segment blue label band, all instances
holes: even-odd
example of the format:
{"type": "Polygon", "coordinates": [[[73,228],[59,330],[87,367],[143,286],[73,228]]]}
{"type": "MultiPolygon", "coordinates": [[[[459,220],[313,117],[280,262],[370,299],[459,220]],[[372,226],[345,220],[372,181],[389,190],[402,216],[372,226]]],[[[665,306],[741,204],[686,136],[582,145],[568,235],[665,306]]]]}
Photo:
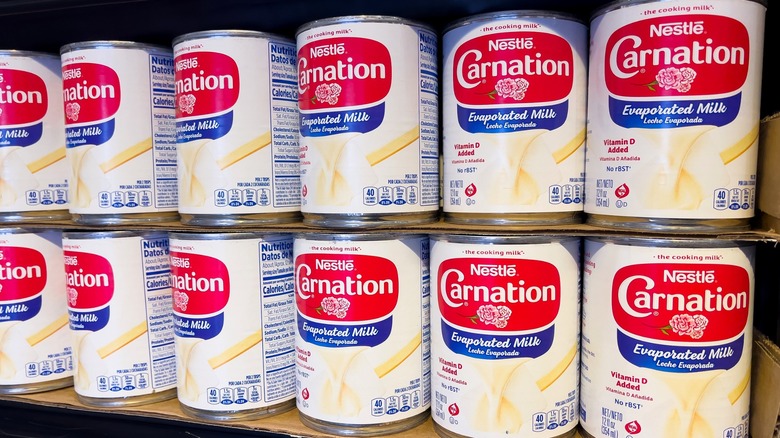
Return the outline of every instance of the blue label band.
{"type": "Polygon", "coordinates": [[[482,109],[468,108],[458,105],[457,110],[458,121],[461,128],[465,131],[472,133],[500,133],[517,132],[535,129],[554,130],[563,125],[568,115],[568,100],[559,104],[530,107],[515,107],[482,109]]]}
{"type": "Polygon", "coordinates": [[[25,301],[10,303],[6,303],[0,304],[0,322],[5,321],[25,321],[31,319],[39,313],[42,303],[42,297],[39,295],[31,299],[25,301]]]}
{"type": "Polygon", "coordinates": [[[42,135],[43,127],[43,122],[34,125],[22,127],[0,129],[0,147],[15,146],[20,146],[22,147],[29,146],[39,141],[42,135]]]}
{"type": "Polygon", "coordinates": [[[550,350],[554,338],[555,326],[553,325],[546,329],[537,332],[508,335],[503,335],[476,333],[451,326],[442,320],[441,327],[443,339],[448,348],[455,353],[478,359],[497,359],[536,358],[541,356],[550,350]]]}
{"type": "Polygon", "coordinates": [[[115,128],[115,122],[113,118],[109,120],[96,124],[77,127],[66,128],[66,148],[71,148],[84,145],[100,145],[108,141],[113,136],[115,128]]]}
{"type": "Polygon", "coordinates": [[[704,346],[696,345],[685,346],[660,344],[636,339],[618,330],[617,339],[620,353],[627,361],[639,367],[667,372],[682,373],[688,373],[718,369],[725,370],[733,368],[739,361],[742,354],[744,339],[744,335],[733,341],[722,344],[704,346]]]}
{"type": "Polygon", "coordinates": [[[220,313],[210,317],[198,318],[183,317],[174,313],[174,333],[178,336],[184,338],[197,338],[205,340],[211,339],[221,333],[224,325],[224,314],[220,313]]]}
{"type": "Polygon", "coordinates": [[[720,99],[694,100],[635,101],[620,100],[610,96],[609,101],[609,108],[611,120],[619,126],[627,128],[638,128],[661,129],[706,125],[720,127],[732,122],[740,112],[741,93],[732,96],[720,99]]]}
{"type": "Polygon", "coordinates": [[[105,307],[94,311],[81,312],[79,311],[69,310],[69,316],[70,328],[74,330],[97,331],[105,327],[110,319],[110,306],[105,307]]]}
{"type": "Polygon", "coordinates": [[[218,116],[199,119],[176,122],[176,141],[180,143],[188,142],[200,139],[209,139],[213,140],[223,137],[231,130],[233,121],[233,111],[228,112],[218,116]]]}
{"type": "Polygon", "coordinates": [[[385,103],[380,104],[369,108],[364,108],[353,110],[325,112],[320,112],[313,114],[300,114],[300,132],[302,136],[309,137],[320,137],[351,132],[362,133],[366,133],[375,129],[382,123],[385,113],[385,103]]]}
{"type": "Polygon", "coordinates": [[[299,335],[307,342],[320,346],[334,348],[358,346],[374,347],[387,340],[392,330],[392,316],[377,322],[362,324],[335,324],[316,322],[305,318],[298,314],[297,322],[299,335]]]}

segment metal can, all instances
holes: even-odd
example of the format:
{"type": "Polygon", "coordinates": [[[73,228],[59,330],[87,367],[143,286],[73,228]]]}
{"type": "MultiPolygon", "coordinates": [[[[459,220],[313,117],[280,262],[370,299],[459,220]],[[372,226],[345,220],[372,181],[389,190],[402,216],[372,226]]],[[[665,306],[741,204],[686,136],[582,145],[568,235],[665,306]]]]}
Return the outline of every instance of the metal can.
{"type": "Polygon", "coordinates": [[[360,436],[392,434],[413,428],[428,419],[430,406],[429,241],[427,235],[324,234],[313,233],[296,235],[294,245],[297,318],[296,348],[296,399],[301,422],[310,428],[330,434],[360,436]]]}
{"type": "Polygon", "coordinates": [[[440,436],[450,438],[473,437],[561,437],[574,435],[578,421],[580,270],[580,237],[432,235],[431,254],[432,299],[431,312],[432,379],[434,428],[440,436]]]}
{"type": "Polygon", "coordinates": [[[755,243],[709,238],[590,237],[585,240],[581,373],[581,424],[588,436],[719,437],[748,436],[754,284],[755,243]]]}
{"type": "Polygon", "coordinates": [[[286,234],[232,233],[176,233],[171,233],[171,260],[178,382],[178,400],[183,411],[190,416],[218,421],[254,419],[293,410],[295,403],[294,334],[295,316],[293,290],[292,235],[286,234]]]}
{"type": "Polygon", "coordinates": [[[448,25],[443,36],[444,73],[443,78],[443,208],[445,221],[456,223],[495,224],[556,224],[580,222],[584,203],[584,150],[586,115],[588,42],[588,26],[572,15],[547,11],[521,10],[488,13],[465,18],[448,25]]]}
{"type": "Polygon", "coordinates": [[[2,295],[0,302],[0,394],[25,394],[53,390],[73,385],[73,363],[70,333],[66,328],[68,321],[64,287],[65,279],[62,250],[62,232],[58,230],[31,230],[19,228],[5,228],[0,231],[0,288],[2,295]]]}
{"type": "Polygon", "coordinates": [[[168,232],[100,231],[65,231],[63,235],[63,249],[67,294],[67,301],[75,360],[77,364],[74,375],[74,389],[78,400],[86,405],[100,407],[135,406],[170,399],[176,396],[176,377],[168,232]]]}
{"type": "Polygon", "coordinates": [[[439,208],[439,149],[437,36],[433,28],[398,17],[359,15],[322,19],[305,24],[297,30],[299,107],[300,111],[300,166],[302,190],[301,208],[304,223],[327,227],[346,228],[388,226],[437,221],[439,208]]]}
{"type": "Polygon", "coordinates": [[[176,160],[173,57],[169,48],[125,41],[89,41],[67,44],[61,48],[62,84],[65,118],[66,158],[70,166],[70,212],[75,222],[90,225],[103,225],[171,220],[177,219],[177,171],[176,160]]]}
{"type": "Polygon", "coordinates": [[[584,209],[589,223],[601,226],[644,230],[679,231],[746,230],[755,211],[763,43],[766,2],[749,0],[718,0],[704,4],[695,0],[649,1],[625,0],[613,3],[595,14],[591,24],[590,74],[588,92],[588,139],[586,149],[586,201],[584,209]]]}
{"type": "Polygon", "coordinates": [[[300,193],[296,59],[295,41],[262,32],[238,30],[216,30],[188,33],[173,40],[176,90],[176,138],[178,153],[179,197],[178,209],[182,223],[209,226],[224,226],[290,222],[300,219],[300,193]]]}
{"type": "Polygon", "coordinates": [[[68,203],[68,169],[65,159],[65,138],[62,109],[60,63],[58,56],[45,53],[10,50],[0,50],[0,222],[19,222],[69,218],[68,203]]]}

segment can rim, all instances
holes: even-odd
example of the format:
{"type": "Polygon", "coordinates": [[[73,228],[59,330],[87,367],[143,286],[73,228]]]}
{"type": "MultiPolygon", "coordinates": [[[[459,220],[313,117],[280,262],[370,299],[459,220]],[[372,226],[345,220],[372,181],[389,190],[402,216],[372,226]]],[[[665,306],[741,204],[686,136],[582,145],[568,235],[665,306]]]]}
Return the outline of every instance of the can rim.
{"type": "MultiPolygon", "coordinates": [[[[615,0],[610,2],[595,10],[591,15],[591,21],[599,16],[615,10],[647,3],[662,3],[676,1],[674,0],[615,0]]],[[[766,8],[768,5],[768,0],[744,0],[748,2],[758,3],[766,8]]]]}
{"type": "Polygon", "coordinates": [[[541,18],[560,19],[580,23],[586,26],[586,21],[571,13],[555,11],[549,11],[533,9],[523,10],[508,10],[493,12],[482,13],[462,18],[451,22],[446,25],[441,33],[446,33],[456,28],[480,22],[484,22],[492,20],[502,20],[532,18],[541,18]]]}
{"type": "Polygon", "coordinates": [[[582,240],[580,236],[531,234],[530,235],[518,234],[514,235],[510,234],[481,235],[477,234],[439,234],[430,236],[431,240],[454,243],[499,245],[510,244],[530,244],[559,243],[578,242],[582,240]]]}
{"type": "Polygon", "coordinates": [[[64,239],[82,240],[101,239],[105,239],[121,237],[167,237],[168,231],[156,230],[137,231],[133,230],[103,230],[97,231],[77,230],[64,230],[62,233],[64,239]]]}
{"type": "Polygon", "coordinates": [[[350,233],[338,232],[334,233],[316,232],[298,232],[293,234],[295,239],[306,240],[331,241],[381,241],[410,239],[429,238],[429,234],[421,233],[408,234],[401,232],[373,233],[350,233]]]}
{"type": "Polygon", "coordinates": [[[756,247],[756,242],[737,240],[719,238],[715,236],[711,237],[699,236],[673,236],[669,237],[651,236],[641,236],[601,235],[599,236],[587,236],[583,237],[583,241],[590,241],[606,243],[624,246],[677,248],[687,248],[704,249],[756,247]]]}
{"type": "Polygon", "coordinates": [[[212,30],[207,30],[190,32],[176,36],[172,41],[172,45],[174,46],[190,40],[205,38],[232,37],[267,39],[278,39],[287,42],[294,43],[293,39],[278,34],[266,32],[243,29],[216,29],[212,30]]]}
{"type": "Polygon", "coordinates": [[[388,15],[347,15],[342,16],[318,19],[304,23],[298,27],[295,33],[296,38],[302,33],[307,31],[316,27],[346,23],[376,23],[403,24],[422,28],[435,33],[434,27],[428,24],[419,21],[413,20],[398,16],[388,15]]]}
{"type": "Polygon", "coordinates": [[[162,45],[120,40],[96,40],[92,41],[86,41],[69,43],[60,47],[60,55],[76,50],[89,49],[138,49],[157,50],[167,52],[172,52],[172,48],[162,45]]]}
{"type": "Polygon", "coordinates": [[[206,241],[213,240],[239,240],[262,239],[266,238],[270,236],[284,238],[291,238],[292,234],[288,232],[247,231],[239,232],[212,232],[190,231],[170,231],[168,234],[169,239],[206,241]]]}
{"type": "Polygon", "coordinates": [[[59,56],[55,53],[36,51],[27,50],[7,49],[0,49],[0,56],[9,57],[50,57],[55,59],[59,56]]]}

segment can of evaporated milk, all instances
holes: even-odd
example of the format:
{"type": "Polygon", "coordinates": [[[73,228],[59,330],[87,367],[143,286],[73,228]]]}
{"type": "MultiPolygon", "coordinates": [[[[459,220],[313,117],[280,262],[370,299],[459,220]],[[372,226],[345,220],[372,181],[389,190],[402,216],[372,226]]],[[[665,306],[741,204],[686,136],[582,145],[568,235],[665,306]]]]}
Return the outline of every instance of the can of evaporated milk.
{"type": "Polygon", "coordinates": [[[76,367],[74,375],[74,389],[78,400],[89,406],[104,407],[134,406],[170,399],[176,396],[176,379],[172,301],[168,237],[166,232],[103,231],[89,232],[68,232],[63,232],[63,247],[68,309],[76,367]]]}
{"type": "Polygon", "coordinates": [[[748,229],[750,219],[754,216],[764,28],[766,2],[749,0],[718,0],[704,3],[697,0],[641,1],[628,0],[613,3],[595,14],[591,24],[591,40],[588,107],[588,138],[586,152],[586,201],[584,209],[590,224],[643,230],[652,229],[670,231],[748,229]]]}
{"type": "Polygon", "coordinates": [[[22,222],[43,219],[69,219],[68,202],[68,169],[65,158],[65,136],[62,109],[60,59],[55,55],[43,53],[11,50],[0,50],[0,222],[22,222]]]}
{"type": "Polygon", "coordinates": [[[75,222],[92,225],[102,225],[177,219],[177,172],[176,159],[173,58],[170,49],[140,43],[117,41],[92,41],[67,44],[61,48],[61,55],[67,160],[70,166],[70,212],[75,222]]]}
{"type": "Polygon", "coordinates": [[[430,405],[429,240],[427,235],[351,234],[312,234],[296,235],[294,245],[297,318],[296,349],[296,391],[297,405],[303,424],[321,432],[342,435],[362,436],[391,434],[413,428],[428,418],[430,405]]]}
{"type": "Polygon", "coordinates": [[[68,322],[64,285],[65,281],[62,251],[62,232],[58,230],[32,230],[17,228],[5,228],[0,231],[0,324],[0,394],[24,394],[57,389],[73,385],[73,363],[70,332],[66,329],[68,322]]]}
{"type": "Polygon", "coordinates": [[[294,408],[295,386],[294,339],[295,321],[292,252],[292,236],[288,234],[234,233],[175,233],[171,232],[171,263],[175,324],[179,403],[184,412],[195,417],[220,421],[253,419],[280,413],[294,408]]]}
{"type": "Polygon", "coordinates": [[[291,222],[300,218],[300,193],[296,59],[295,41],[260,32],[237,30],[191,32],[173,40],[176,90],[176,139],[178,151],[179,201],[178,209],[183,223],[196,225],[223,226],[291,222]]]}
{"type": "Polygon", "coordinates": [[[443,36],[444,73],[443,78],[443,211],[446,222],[488,224],[554,224],[580,221],[584,197],[584,147],[586,119],[588,31],[585,24],[571,15],[544,11],[520,11],[487,13],[466,18],[448,25],[443,36]]]}
{"type": "Polygon", "coordinates": [[[594,237],[585,239],[581,372],[581,422],[587,436],[640,437],[729,437],[748,436],[754,283],[755,243],[717,239],[679,238],[594,237]]]}
{"type": "Polygon", "coordinates": [[[433,406],[434,428],[440,436],[448,438],[477,437],[561,437],[574,435],[578,421],[580,254],[581,239],[577,237],[431,235],[431,275],[432,279],[431,334],[433,406]]]}
{"type": "Polygon", "coordinates": [[[436,32],[431,28],[399,17],[358,15],[325,19],[304,24],[297,32],[300,135],[301,209],[305,223],[328,227],[347,228],[432,222],[437,220],[439,210],[438,53],[436,32]]]}

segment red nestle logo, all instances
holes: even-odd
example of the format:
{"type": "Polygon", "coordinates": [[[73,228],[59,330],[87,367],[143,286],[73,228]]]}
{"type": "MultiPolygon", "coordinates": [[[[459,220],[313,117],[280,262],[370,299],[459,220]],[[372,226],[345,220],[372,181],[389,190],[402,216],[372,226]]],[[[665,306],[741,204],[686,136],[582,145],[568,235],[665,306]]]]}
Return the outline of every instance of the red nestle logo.
{"type": "Polygon", "coordinates": [[[16,125],[32,123],[42,119],[48,110],[48,97],[45,83],[39,76],[26,71],[11,69],[0,69],[0,125],[16,125]]]}
{"type": "Polygon", "coordinates": [[[121,89],[118,75],[113,69],[105,65],[92,63],[74,63],[63,67],[63,99],[66,125],[81,124],[106,119],[117,113],[121,99],[121,89]]]}
{"type": "Polygon", "coordinates": [[[392,62],[389,51],[382,43],[372,39],[353,37],[343,37],[311,42],[301,47],[298,53],[298,67],[299,107],[304,110],[339,108],[376,103],[385,98],[389,92],[392,82],[392,62]]]}
{"type": "Polygon", "coordinates": [[[194,52],[175,57],[176,118],[192,117],[223,112],[233,107],[237,101],[240,93],[240,77],[237,63],[229,56],[214,52],[194,52]]]}
{"type": "Polygon", "coordinates": [[[469,258],[456,258],[443,261],[439,267],[437,280],[439,308],[444,319],[460,327],[484,330],[521,331],[543,328],[553,322],[559,313],[561,294],[561,285],[559,272],[555,266],[545,261],[516,259],[469,258]]]}
{"type": "Polygon", "coordinates": [[[389,315],[397,306],[399,290],[399,279],[397,269],[392,261],[382,257],[366,255],[322,254],[302,254],[295,258],[295,286],[297,307],[305,316],[323,320],[338,321],[361,321],[377,319],[389,315]]]}
{"type": "Polygon", "coordinates": [[[230,277],[226,265],[219,259],[204,255],[182,252],[170,251],[171,271],[171,283],[173,294],[173,310],[178,313],[189,315],[208,315],[221,311],[227,305],[230,295],[230,277]]]}
{"type": "Polygon", "coordinates": [[[518,104],[548,102],[560,100],[568,96],[573,88],[574,67],[572,47],[566,40],[556,35],[539,32],[507,32],[481,36],[467,41],[457,48],[454,55],[453,84],[456,99],[459,103],[472,105],[518,104]]]}
{"type": "Polygon", "coordinates": [[[697,96],[733,93],[744,85],[747,77],[751,48],[747,30],[743,24],[730,17],[714,15],[679,15],[654,18],[638,21],[619,28],[608,38],[604,60],[606,86],[611,94],[627,97],[697,96]]]}
{"type": "Polygon", "coordinates": [[[612,288],[612,309],[615,320],[619,327],[630,333],[648,338],[667,341],[709,342],[730,339],[742,333],[746,326],[749,314],[751,285],[748,274],[745,269],[739,266],[703,263],[699,264],[677,263],[648,263],[623,267],[615,273],[612,288]]]}

